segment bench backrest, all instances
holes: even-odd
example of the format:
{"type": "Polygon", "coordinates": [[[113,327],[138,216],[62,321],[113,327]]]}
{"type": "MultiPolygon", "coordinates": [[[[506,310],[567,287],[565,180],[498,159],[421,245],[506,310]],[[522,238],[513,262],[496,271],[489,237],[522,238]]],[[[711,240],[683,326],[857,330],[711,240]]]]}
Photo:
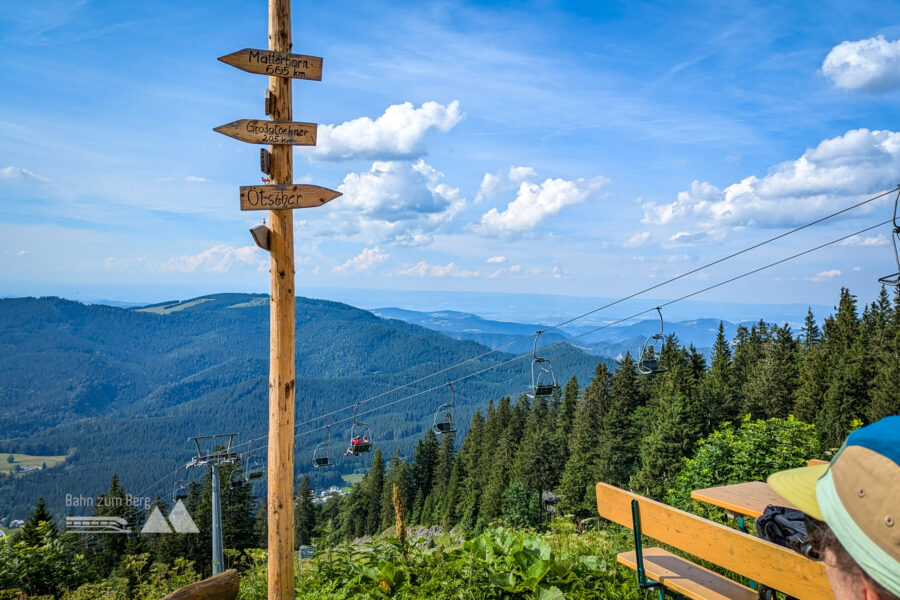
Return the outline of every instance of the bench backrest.
{"type": "Polygon", "coordinates": [[[642,533],[647,536],[802,600],[834,599],[833,593],[828,582],[823,563],[808,559],[788,549],[720,524],[601,482],[596,485],[597,508],[600,516],[631,529],[633,525],[632,519],[631,500],[638,499],[642,533]]]}

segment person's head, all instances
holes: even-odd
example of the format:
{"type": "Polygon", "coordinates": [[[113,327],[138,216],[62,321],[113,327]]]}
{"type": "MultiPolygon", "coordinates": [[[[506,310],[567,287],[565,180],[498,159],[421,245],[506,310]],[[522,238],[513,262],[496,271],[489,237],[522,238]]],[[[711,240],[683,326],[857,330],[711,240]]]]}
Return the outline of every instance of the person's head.
{"type": "Polygon", "coordinates": [[[831,585],[838,600],[900,600],[900,416],[893,416],[854,431],[828,465],[806,467],[779,472],[769,477],[769,485],[780,495],[809,516],[809,535],[814,548],[825,563],[831,585]]]}

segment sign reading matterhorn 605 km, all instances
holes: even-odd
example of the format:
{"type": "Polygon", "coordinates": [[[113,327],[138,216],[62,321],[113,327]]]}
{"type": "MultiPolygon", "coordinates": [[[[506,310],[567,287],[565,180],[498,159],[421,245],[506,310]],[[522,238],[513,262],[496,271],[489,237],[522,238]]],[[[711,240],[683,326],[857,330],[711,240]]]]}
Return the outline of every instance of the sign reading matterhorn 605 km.
{"type": "Polygon", "coordinates": [[[222,62],[251,73],[300,79],[321,81],[323,59],[319,57],[308,56],[268,50],[260,50],[246,48],[218,58],[222,62]]]}
{"type": "Polygon", "coordinates": [[[270,363],[269,374],[266,517],[267,527],[267,600],[291,600],[295,599],[294,566],[294,525],[293,498],[295,414],[295,289],[293,209],[319,207],[340,196],[340,192],[313,185],[296,185],[293,181],[293,146],[316,146],[317,128],[315,123],[294,122],[292,118],[292,80],[322,81],[322,58],[292,53],[291,0],[268,0],[268,49],[245,48],[218,58],[222,62],[250,73],[267,76],[264,111],[268,119],[242,119],[217,127],[215,131],[247,143],[269,145],[260,151],[260,165],[266,185],[241,186],[240,191],[240,210],[268,210],[268,223],[250,229],[255,242],[270,254],[270,363]]]}

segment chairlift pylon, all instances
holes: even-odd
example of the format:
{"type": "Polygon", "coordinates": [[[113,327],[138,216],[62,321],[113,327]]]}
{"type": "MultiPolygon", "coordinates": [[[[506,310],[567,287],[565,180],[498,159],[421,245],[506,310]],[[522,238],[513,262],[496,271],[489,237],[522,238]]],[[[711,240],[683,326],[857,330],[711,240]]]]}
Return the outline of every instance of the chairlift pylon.
{"type": "Polygon", "coordinates": [[[358,455],[371,451],[372,440],[371,431],[368,425],[362,422],[357,419],[357,413],[359,401],[354,406],[350,435],[350,443],[345,455],[359,456],[358,455]]]}
{"type": "Polygon", "coordinates": [[[893,227],[891,237],[894,251],[895,263],[897,266],[897,272],[883,277],[880,277],[878,281],[883,284],[892,286],[896,286],[900,285],[900,251],[898,251],[898,238],[900,238],[900,224],[898,224],[898,201],[900,201],[900,185],[898,185],[898,192],[895,198],[892,222],[893,227]]]}
{"type": "Polygon", "coordinates": [[[330,457],[329,447],[331,439],[330,425],[326,425],[326,429],[328,433],[328,437],[326,441],[319,443],[315,448],[313,452],[313,466],[316,468],[326,468],[334,466],[334,463],[330,457]]]}
{"type": "Polygon", "coordinates": [[[662,349],[664,329],[663,318],[661,312],[661,307],[656,307],[659,316],[660,324],[660,331],[647,338],[641,348],[637,366],[639,372],[646,375],[655,375],[666,371],[667,369],[659,365],[660,355],[662,349]],[[658,344],[658,351],[656,347],[658,344]]]}
{"type": "Polygon", "coordinates": [[[442,404],[438,409],[434,416],[433,425],[433,430],[436,434],[441,435],[455,432],[456,430],[453,420],[452,410],[454,405],[454,392],[452,382],[448,382],[447,385],[450,389],[450,398],[449,402],[442,404]]]}
{"type": "Polygon", "coordinates": [[[527,397],[533,400],[552,396],[560,390],[552,365],[548,359],[538,356],[536,351],[539,338],[544,331],[539,329],[535,335],[533,351],[532,372],[532,390],[526,393],[527,397]]]}

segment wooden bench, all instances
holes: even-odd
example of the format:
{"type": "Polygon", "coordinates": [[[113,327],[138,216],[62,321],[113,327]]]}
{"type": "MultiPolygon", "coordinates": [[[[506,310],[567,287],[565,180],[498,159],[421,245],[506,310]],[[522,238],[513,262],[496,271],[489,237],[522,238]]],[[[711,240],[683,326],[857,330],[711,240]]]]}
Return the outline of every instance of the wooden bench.
{"type": "Polygon", "coordinates": [[[756,591],[661,548],[642,548],[640,535],[645,535],[701,559],[802,600],[833,600],[834,596],[827,579],[823,562],[811,560],[788,549],[720,524],[601,482],[595,486],[599,516],[634,530],[635,550],[617,555],[618,562],[636,571],[640,587],[658,589],[660,598],[664,597],[666,589],[695,600],[757,600],[756,591]]]}

